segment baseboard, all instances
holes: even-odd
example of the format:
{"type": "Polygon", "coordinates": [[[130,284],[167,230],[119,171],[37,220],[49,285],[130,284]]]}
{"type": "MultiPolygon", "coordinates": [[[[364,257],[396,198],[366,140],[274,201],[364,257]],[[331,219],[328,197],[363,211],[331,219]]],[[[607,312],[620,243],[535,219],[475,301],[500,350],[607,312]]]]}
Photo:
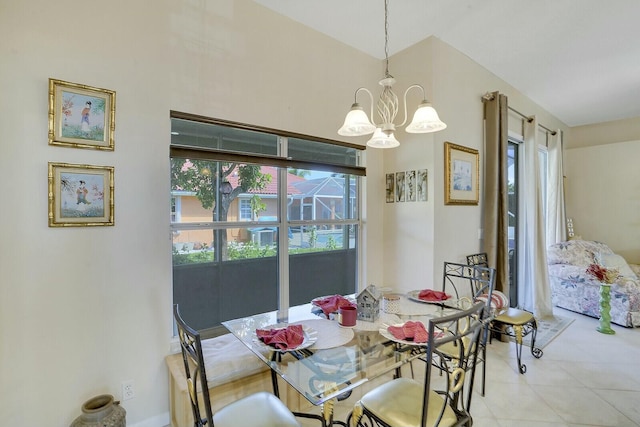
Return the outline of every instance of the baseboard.
{"type": "Polygon", "coordinates": [[[170,425],[170,416],[169,412],[165,412],[165,413],[149,418],[135,424],[131,424],[127,423],[128,427],[165,427],[170,425]]]}

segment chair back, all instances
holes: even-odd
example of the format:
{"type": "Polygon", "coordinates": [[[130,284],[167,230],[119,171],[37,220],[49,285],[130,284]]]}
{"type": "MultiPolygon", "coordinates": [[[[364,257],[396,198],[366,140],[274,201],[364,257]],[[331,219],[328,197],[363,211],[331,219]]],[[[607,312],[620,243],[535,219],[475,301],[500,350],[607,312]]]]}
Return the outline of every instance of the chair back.
{"type": "Polygon", "coordinates": [[[469,265],[477,265],[485,267],[488,267],[488,257],[486,252],[481,252],[483,253],[479,253],[466,256],[468,266],[469,265]]]}
{"type": "Polygon", "coordinates": [[[449,262],[445,262],[443,276],[443,291],[449,293],[453,293],[457,299],[466,297],[475,302],[479,300],[484,301],[488,312],[491,310],[491,300],[495,285],[495,269],[479,265],[469,265],[449,262]]]}
{"type": "Polygon", "coordinates": [[[458,311],[446,316],[433,318],[428,322],[429,341],[426,350],[426,370],[424,386],[424,397],[422,417],[422,426],[431,425],[440,425],[442,418],[446,416],[447,407],[453,410],[458,421],[457,425],[470,425],[471,416],[469,412],[476,367],[474,361],[477,356],[480,337],[485,323],[483,316],[485,305],[481,301],[467,309],[458,311]],[[434,420],[433,412],[436,408],[431,408],[432,415],[428,418],[430,399],[433,406],[438,402],[442,407],[434,420]],[[456,357],[451,358],[451,348],[456,348],[456,357]],[[434,392],[439,395],[441,399],[435,399],[434,392]]]}
{"type": "Polygon", "coordinates": [[[185,323],[180,314],[177,303],[174,306],[174,316],[177,328],[185,369],[186,377],[194,421],[194,427],[201,427],[205,425],[213,427],[213,417],[206,374],[200,334],[185,323]],[[204,415],[201,407],[201,403],[198,397],[199,390],[202,394],[202,404],[204,407],[204,415]]]}

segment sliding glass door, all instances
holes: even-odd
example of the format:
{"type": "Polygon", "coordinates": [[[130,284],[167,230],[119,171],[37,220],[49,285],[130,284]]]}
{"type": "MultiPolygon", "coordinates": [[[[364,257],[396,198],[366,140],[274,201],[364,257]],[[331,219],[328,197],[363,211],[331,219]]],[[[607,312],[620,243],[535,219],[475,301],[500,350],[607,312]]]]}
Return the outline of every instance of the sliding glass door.
{"type": "Polygon", "coordinates": [[[518,238],[519,232],[519,177],[519,148],[520,144],[510,139],[507,150],[508,166],[508,225],[509,269],[509,292],[511,304],[514,308],[517,304],[518,298],[518,244],[521,240],[518,238]]]}

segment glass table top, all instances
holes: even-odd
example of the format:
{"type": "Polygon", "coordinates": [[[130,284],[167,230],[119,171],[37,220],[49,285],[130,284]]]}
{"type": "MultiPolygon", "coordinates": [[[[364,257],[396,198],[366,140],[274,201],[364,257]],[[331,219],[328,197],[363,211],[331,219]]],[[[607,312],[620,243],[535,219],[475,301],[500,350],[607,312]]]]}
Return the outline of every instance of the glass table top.
{"type": "Polygon", "coordinates": [[[446,308],[440,305],[421,303],[402,296],[399,313],[381,313],[375,323],[359,320],[354,328],[343,328],[334,320],[320,318],[312,313],[312,305],[308,304],[291,308],[285,320],[279,319],[277,311],[222,322],[223,325],[276,373],[314,405],[320,405],[372,379],[398,368],[419,356],[421,352],[409,351],[414,346],[391,340],[380,333],[380,328],[401,324],[408,320],[421,321],[426,325],[431,318],[452,313],[460,302],[448,300],[446,308]],[[256,335],[256,329],[284,328],[296,324],[302,325],[305,341],[299,346],[290,350],[278,350],[262,342],[256,335]]]}

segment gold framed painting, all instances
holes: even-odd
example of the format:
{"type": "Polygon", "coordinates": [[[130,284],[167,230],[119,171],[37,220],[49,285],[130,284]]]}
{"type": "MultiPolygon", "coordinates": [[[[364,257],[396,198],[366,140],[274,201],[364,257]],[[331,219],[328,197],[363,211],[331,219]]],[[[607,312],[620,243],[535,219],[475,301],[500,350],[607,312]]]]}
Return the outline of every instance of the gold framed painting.
{"type": "Polygon", "coordinates": [[[114,151],[115,114],[115,91],[49,78],[49,144],[53,145],[114,151]]]}
{"type": "Polygon", "coordinates": [[[48,202],[49,210],[48,215],[50,227],[91,226],[114,226],[114,168],[110,166],[80,165],[64,163],[50,163],[48,165],[48,202]]]}
{"type": "Polygon", "coordinates": [[[477,205],[479,200],[479,155],[478,150],[462,146],[449,142],[445,142],[445,205],[477,205]]]}

